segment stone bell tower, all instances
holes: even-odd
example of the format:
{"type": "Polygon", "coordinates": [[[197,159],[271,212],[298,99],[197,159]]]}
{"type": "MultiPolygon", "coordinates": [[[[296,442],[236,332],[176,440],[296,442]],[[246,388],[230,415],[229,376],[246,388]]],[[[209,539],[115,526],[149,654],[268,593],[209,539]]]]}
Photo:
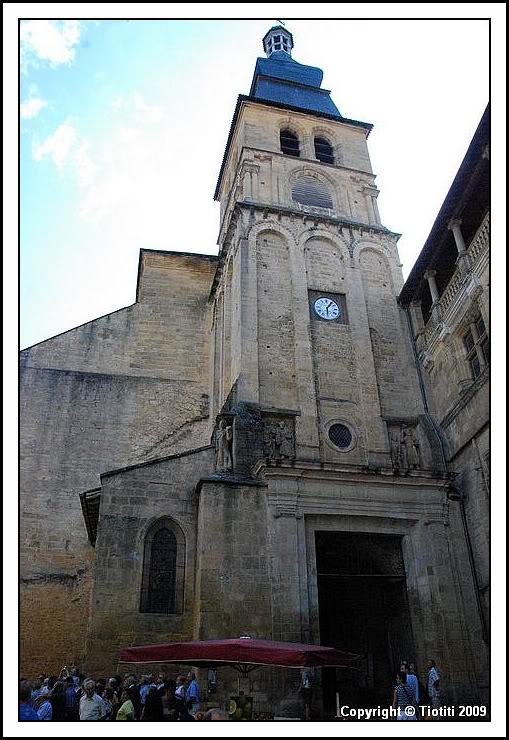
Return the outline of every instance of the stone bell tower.
{"type": "MultiPolygon", "coordinates": [[[[418,395],[409,342],[395,299],[403,283],[396,243],[399,236],[382,225],[377,205],[378,192],[366,144],[372,125],[343,117],[330,97],[330,91],[321,88],[322,70],[292,60],[293,36],[287,29],[276,25],[262,39],[266,58],[258,58],[249,95],[239,96],[214,197],[221,202],[219,242],[221,265],[213,290],[215,303],[214,322],[215,340],[213,410],[216,414],[233,401],[259,405],[282,430],[295,431],[294,456],[299,459],[318,459],[374,466],[391,465],[387,421],[415,415],[418,395]]],[[[265,447],[275,443],[265,439],[265,447]]]]}
{"type": "MultiPolygon", "coordinates": [[[[465,689],[472,663],[462,603],[471,596],[464,564],[469,560],[458,535],[460,524],[450,513],[447,492],[451,477],[443,470],[431,419],[423,404],[405,313],[396,300],[403,283],[395,235],[382,224],[377,205],[377,190],[366,143],[372,125],[342,116],[322,83],[322,71],[292,59],[293,36],[279,25],[264,37],[265,58],[257,59],[250,93],[238,98],[215,193],[220,203],[219,261],[210,295],[212,339],[211,420],[215,425],[216,469],[199,482],[196,634],[203,638],[247,632],[250,636],[335,646],[363,655],[358,691],[369,690],[376,705],[403,655],[413,656],[422,667],[432,650],[455,677],[450,696],[465,689]]],[[[336,674],[324,672],[320,680],[324,707],[333,707],[336,674]]],[[[281,696],[290,687],[282,684],[274,693],[281,696]]]]}

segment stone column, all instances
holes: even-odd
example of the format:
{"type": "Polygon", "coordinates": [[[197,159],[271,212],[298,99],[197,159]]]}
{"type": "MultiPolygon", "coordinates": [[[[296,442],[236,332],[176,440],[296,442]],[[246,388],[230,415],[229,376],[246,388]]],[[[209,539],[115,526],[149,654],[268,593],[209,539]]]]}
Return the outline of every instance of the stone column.
{"type": "Polygon", "coordinates": [[[424,274],[424,276],[428,282],[429,287],[432,300],[431,313],[434,320],[436,323],[440,318],[440,314],[439,295],[437,286],[435,278],[436,274],[436,270],[427,270],[424,274]]]}
{"type": "Polygon", "coordinates": [[[307,159],[316,159],[314,145],[314,137],[306,133],[301,139],[301,157],[307,159]]]}
{"type": "Polygon", "coordinates": [[[380,223],[380,219],[378,211],[376,202],[376,198],[379,192],[374,186],[368,185],[363,188],[363,192],[366,199],[369,223],[380,223]]]}
{"type": "Polygon", "coordinates": [[[377,196],[372,196],[373,210],[374,208],[375,215],[375,219],[377,224],[381,224],[381,220],[379,211],[377,203],[377,196]]]}
{"type": "Polygon", "coordinates": [[[466,273],[469,267],[465,244],[461,230],[461,219],[451,219],[448,224],[448,228],[452,231],[458,253],[457,264],[462,273],[466,273]]]}
{"type": "Polygon", "coordinates": [[[243,199],[251,199],[252,193],[251,172],[246,169],[243,176],[243,199]]]}
{"type": "Polygon", "coordinates": [[[368,213],[369,223],[375,223],[376,221],[375,215],[373,207],[373,200],[368,191],[365,195],[366,197],[367,207],[368,213]]]}
{"type": "Polygon", "coordinates": [[[272,541],[277,544],[277,548],[273,549],[271,561],[272,567],[271,577],[272,593],[272,613],[273,639],[292,642],[304,642],[303,627],[307,637],[307,616],[309,612],[307,597],[307,584],[304,521],[302,514],[292,495],[278,490],[277,504],[269,494],[271,519],[269,523],[272,541]]]}
{"type": "Polygon", "coordinates": [[[252,200],[259,200],[258,173],[258,168],[253,168],[251,171],[251,178],[252,200]]]}
{"type": "Polygon", "coordinates": [[[236,351],[240,353],[240,368],[237,391],[239,401],[259,402],[259,396],[258,343],[252,339],[258,337],[258,313],[257,309],[258,299],[256,249],[250,250],[247,238],[241,238],[237,255],[237,269],[240,273],[240,293],[238,297],[239,313],[237,320],[240,324],[240,341],[236,351]]]}
{"type": "Polygon", "coordinates": [[[424,274],[425,278],[428,282],[432,299],[432,304],[436,304],[439,300],[439,296],[435,278],[436,274],[436,270],[427,270],[424,274]]]}
{"type": "Polygon", "coordinates": [[[433,319],[435,323],[439,321],[440,317],[440,313],[439,296],[438,290],[435,278],[436,274],[436,270],[427,270],[424,274],[424,276],[428,282],[432,300],[431,312],[433,319]]]}
{"type": "Polygon", "coordinates": [[[291,279],[293,298],[294,334],[295,346],[295,369],[298,406],[302,414],[296,419],[296,456],[300,459],[315,459],[319,451],[319,438],[317,420],[317,402],[313,361],[313,350],[310,337],[307,275],[304,248],[305,239],[309,238],[309,234],[304,234],[304,243],[289,243],[290,253],[291,279]]]}

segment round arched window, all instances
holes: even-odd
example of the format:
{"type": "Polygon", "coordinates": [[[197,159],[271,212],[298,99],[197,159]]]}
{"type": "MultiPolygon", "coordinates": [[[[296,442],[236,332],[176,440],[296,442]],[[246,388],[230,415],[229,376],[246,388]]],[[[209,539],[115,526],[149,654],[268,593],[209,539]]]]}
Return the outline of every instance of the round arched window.
{"type": "Polygon", "coordinates": [[[294,156],[300,156],[299,141],[297,135],[288,129],[285,129],[280,132],[280,145],[282,153],[294,156]]]}
{"type": "Polygon", "coordinates": [[[304,205],[314,206],[331,209],[333,208],[333,203],[330,195],[327,189],[323,183],[315,177],[307,176],[302,176],[297,179],[292,188],[292,199],[295,201],[304,205]]]}
{"type": "Polygon", "coordinates": [[[315,137],[314,139],[315,155],[317,159],[325,163],[334,164],[334,159],[333,150],[331,144],[325,138],[321,137],[315,137]]]}

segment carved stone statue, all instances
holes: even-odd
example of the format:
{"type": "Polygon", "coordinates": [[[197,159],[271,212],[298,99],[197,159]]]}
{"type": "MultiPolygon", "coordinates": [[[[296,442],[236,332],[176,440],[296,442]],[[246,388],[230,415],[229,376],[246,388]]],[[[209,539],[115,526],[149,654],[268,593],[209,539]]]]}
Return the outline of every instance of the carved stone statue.
{"type": "Polygon", "coordinates": [[[282,456],[282,450],[284,438],[284,422],[278,422],[276,426],[273,428],[274,442],[275,457],[279,460],[282,456]]]}
{"type": "Polygon", "coordinates": [[[231,471],[233,467],[232,460],[232,452],[231,452],[233,436],[233,429],[223,418],[220,422],[216,431],[216,471],[221,472],[231,471]]]}
{"type": "Polygon", "coordinates": [[[268,457],[274,459],[278,458],[280,455],[280,442],[278,450],[278,435],[276,432],[276,426],[273,424],[267,424],[266,422],[264,429],[264,454],[268,457]]]}
{"type": "Polygon", "coordinates": [[[404,426],[401,430],[400,440],[401,458],[401,463],[403,468],[407,469],[411,468],[414,469],[422,467],[420,451],[420,443],[412,427],[408,426],[404,426]]]}
{"type": "Polygon", "coordinates": [[[264,442],[264,451],[265,455],[273,459],[294,458],[294,438],[292,429],[289,423],[284,421],[279,421],[265,425],[264,442]]]}
{"type": "Polygon", "coordinates": [[[407,430],[402,426],[400,433],[400,458],[401,466],[404,470],[409,468],[408,459],[408,449],[410,442],[407,430]]]}
{"type": "Polygon", "coordinates": [[[420,444],[416,434],[414,430],[410,428],[406,429],[407,440],[408,438],[407,450],[409,466],[412,468],[422,468],[420,449],[420,444]]]}
{"type": "Polygon", "coordinates": [[[400,436],[399,431],[393,431],[389,433],[390,447],[390,451],[393,467],[399,469],[401,466],[401,449],[400,436]]]}
{"type": "Polygon", "coordinates": [[[284,422],[280,422],[279,425],[282,431],[281,455],[285,458],[292,458],[295,456],[294,445],[294,436],[293,431],[289,424],[285,424],[284,422]]]}

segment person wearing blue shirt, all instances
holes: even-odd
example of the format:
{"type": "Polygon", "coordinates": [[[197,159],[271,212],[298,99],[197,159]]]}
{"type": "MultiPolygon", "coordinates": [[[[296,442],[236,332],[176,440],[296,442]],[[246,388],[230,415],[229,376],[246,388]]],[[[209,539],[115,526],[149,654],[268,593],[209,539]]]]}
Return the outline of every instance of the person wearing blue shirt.
{"type": "Polygon", "coordinates": [[[39,720],[48,721],[52,721],[53,717],[53,712],[52,705],[48,697],[43,695],[43,696],[38,697],[36,706],[37,708],[37,713],[39,720]]]}
{"type": "Polygon", "coordinates": [[[189,672],[187,678],[188,682],[185,695],[185,703],[189,713],[194,716],[197,711],[198,711],[200,698],[199,689],[195,674],[193,672],[189,672]]]}
{"type": "Polygon", "coordinates": [[[415,700],[418,705],[419,701],[419,684],[415,669],[414,663],[409,663],[409,669],[407,675],[407,685],[413,689],[414,693],[415,700]]]}
{"type": "Polygon", "coordinates": [[[39,718],[36,712],[30,704],[31,694],[31,688],[29,684],[21,681],[19,691],[19,721],[38,721],[39,718]]]}

